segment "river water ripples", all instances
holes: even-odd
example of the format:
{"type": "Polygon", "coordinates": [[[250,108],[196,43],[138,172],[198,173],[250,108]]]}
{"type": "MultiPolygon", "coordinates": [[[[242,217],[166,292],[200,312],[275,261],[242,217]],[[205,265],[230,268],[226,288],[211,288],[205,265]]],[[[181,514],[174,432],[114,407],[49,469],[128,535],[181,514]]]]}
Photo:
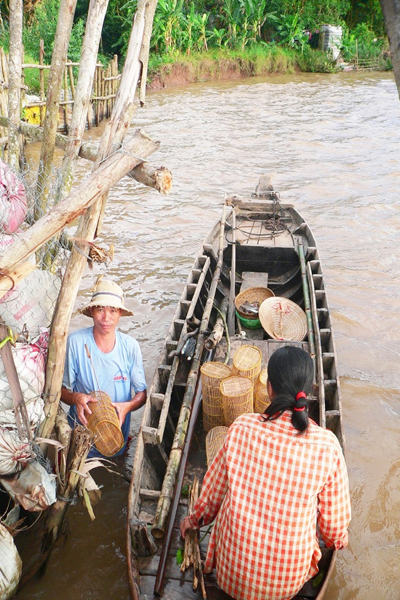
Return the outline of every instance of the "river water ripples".
{"type": "MultiPolygon", "coordinates": [[[[253,191],[260,175],[269,172],[284,201],[293,202],[312,229],[318,242],[332,316],[341,381],[347,458],[353,501],[349,548],[340,553],[325,599],[332,600],[399,600],[398,566],[400,562],[400,408],[399,329],[400,199],[400,106],[393,74],[345,73],[338,75],[298,75],[248,79],[242,81],[198,84],[149,94],[146,107],[136,112],[133,128],[142,128],[162,145],[150,160],[154,165],[165,165],[173,172],[173,191],[166,197],[125,177],[111,190],[102,240],[115,244],[116,254],[108,273],[120,281],[126,292],[126,303],[135,313],[132,323],[121,321],[121,329],[135,336],[142,346],[148,383],[193,259],[212,224],[219,218],[225,193],[247,194],[253,191]]],[[[69,537],[54,551],[46,576],[29,584],[17,597],[24,599],[69,599],[124,600],[129,598],[125,566],[125,527],[128,484],[122,477],[98,473],[104,485],[102,502],[95,508],[96,520],[92,523],[80,505],[69,509],[69,537]]],[[[99,269],[84,275],[80,305],[87,296],[99,269]]],[[[134,453],[134,438],[126,458],[117,467],[128,475],[134,453]]],[[[84,317],[74,314],[72,329],[89,324],[84,317]]],[[[139,413],[133,423],[136,430],[140,422],[139,413]]],[[[95,138],[101,132],[93,130],[89,134],[95,138]]]]}

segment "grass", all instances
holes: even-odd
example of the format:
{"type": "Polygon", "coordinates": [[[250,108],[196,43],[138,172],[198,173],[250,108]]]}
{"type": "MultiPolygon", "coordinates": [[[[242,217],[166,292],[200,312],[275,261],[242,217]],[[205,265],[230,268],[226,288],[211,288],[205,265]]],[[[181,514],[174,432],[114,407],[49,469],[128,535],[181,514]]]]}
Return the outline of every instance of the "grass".
{"type": "Polygon", "coordinates": [[[270,44],[249,46],[243,50],[213,49],[206,52],[192,54],[188,55],[176,52],[163,56],[154,56],[150,59],[148,79],[150,84],[156,80],[163,84],[167,76],[171,75],[180,76],[185,81],[192,82],[224,78],[228,76],[244,77],[277,73],[293,73],[298,70],[309,72],[333,72],[338,70],[334,62],[326,53],[315,50],[307,49],[303,52],[270,44]]]}

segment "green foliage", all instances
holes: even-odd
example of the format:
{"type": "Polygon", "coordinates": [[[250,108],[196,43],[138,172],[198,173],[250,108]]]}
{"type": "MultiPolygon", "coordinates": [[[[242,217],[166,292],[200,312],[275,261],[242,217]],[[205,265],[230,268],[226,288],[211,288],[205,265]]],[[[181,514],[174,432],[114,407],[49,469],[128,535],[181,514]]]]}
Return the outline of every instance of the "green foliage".
{"type": "Polygon", "coordinates": [[[297,63],[299,68],[302,72],[325,73],[330,73],[338,71],[336,60],[331,57],[331,55],[323,51],[318,50],[314,50],[308,47],[306,47],[297,57],[297,63]]]}
{"type": "Polygon", "coordinates": [[[381,38],[377,38],[374,32],[370,29],[366,23],[361,23],[352,30],[345,28],[343,34],[341,51],[344,60],[348,62],[355,60],[358,55],[358,59],[367,59],[379,57],[386,45],[386,40],[381,38]]]}

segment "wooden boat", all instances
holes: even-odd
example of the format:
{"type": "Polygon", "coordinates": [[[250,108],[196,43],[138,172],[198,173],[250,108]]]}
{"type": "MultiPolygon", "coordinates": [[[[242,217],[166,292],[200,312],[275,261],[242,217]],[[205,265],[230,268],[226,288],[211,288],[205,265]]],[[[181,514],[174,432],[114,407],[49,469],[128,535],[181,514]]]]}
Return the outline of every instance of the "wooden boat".
{"type": "MultiPolygon", "coordinates": [[[[224,335],[214,351],[213,361],[222,360],[228,350],[230,359],[239,346],[250,343],[261,349],[264,369],[272,352],[282,345],[292,344],[308,350],[316,363],[315,392],[309,403],[311,417],[322,426],[333,430],[343,447],[340,392],[331,322],[321,265],[314,237],[308,226],[292,205],[281,203],[278,194],[270,189],[247,198],[234,197],[227,199],[223,215],[207,237],[194,263],[183,291],[166,338],[148,395],[134,459],[129,497],[127,537],[128,573],[132,596],[135,600],[155,597],[192,599],[201,597],[201,592],[193,590],[191,569],[182,573],[176,559],[178,548],[182,546],[179,530],[179,522],[187,512],[187,500],[181,494],[183,482],[191,482],[195,474],[201,481],[206,469],[205,436],[201,413],[201,379],[199,371],[202,362],[209,359],[214,340],[205,337],[215,325],[218,333],[219,321],[228,303],[228,335],[224,335]],[[286,297],[303,308],[307,316],[307,332],[303,341],[281,341],[268,336],[264,330],[245,327],[234,315],[233,301],[241,286],[255,281],[258,286],[270,288],[276,296],[286,297]],[[182,346],[191,339],[196,348],[192,360],[182,360],[182,346]]],[[[336,553],[323,547],[319,579],[305,586],[295,598],[322,598],[334,566],[336,553]]],[[[206,597],[220,600],[228,598],[218,587],[213,576],[205,575],[206,597]]],[[[204,556],[208,536],[200,544],[204,556]]]]}

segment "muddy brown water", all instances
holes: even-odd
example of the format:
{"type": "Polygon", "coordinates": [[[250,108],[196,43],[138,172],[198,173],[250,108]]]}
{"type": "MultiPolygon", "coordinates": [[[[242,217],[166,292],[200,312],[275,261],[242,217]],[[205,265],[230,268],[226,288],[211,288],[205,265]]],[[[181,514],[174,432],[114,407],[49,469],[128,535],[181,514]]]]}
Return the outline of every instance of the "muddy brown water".
{"type": "MultiPolygon", "coordinates": [[[[150,382],[159,351],[192,261],[211,225],[220,215],[224,194],[252,192],[260,174],[270,173],[283,200],[293,202],[311,226],[318,242],[332,314],[341,381],[347,458],[351,486],[353,514],[349,548],[341,552],[325,599],[330,600],[395,600],[399,599],[400,527],[400,405],[399,400],[400,216],[400,104],[392,74],[348,73],[337,75],[300,75],[193,85],[149,94],[147,106],[136,113],[134,124],[161,141],[161,148],[151,159],[153,163],[170,167],[174,178],[173,192],[165,198],[125,177],[111,192],[103,237],[116,246],[116,255],[108,274],[120,280],[127,294],[126,304],[136,313],[132,320],[121,320],[121,329],[137,337],[142,347],[147,378],[150,382]]],[[[46,576],[27,585],[18,596],[21,600],[129,599],[125,561],[125,529],[128,483],[124,477],[98,472],[96,478],[104,485],[102,502],[95,509],[96,519],[93,523],[79,504],[68,510],[68,536],[55,548],[46,576]]],[[[134,452],[135,435],[141,418],[141,410],[134,418],[133,440],[127,454],[116,467],[128,477],[134,452]]],[[[100,269],[85,274],[80,299],[81,305],[100,269]]],[[[75,314],[72,329],[89,323],[75,314]]],[[[94,139],[100,132],[92,130],[90,134],[94,139]]]]}

